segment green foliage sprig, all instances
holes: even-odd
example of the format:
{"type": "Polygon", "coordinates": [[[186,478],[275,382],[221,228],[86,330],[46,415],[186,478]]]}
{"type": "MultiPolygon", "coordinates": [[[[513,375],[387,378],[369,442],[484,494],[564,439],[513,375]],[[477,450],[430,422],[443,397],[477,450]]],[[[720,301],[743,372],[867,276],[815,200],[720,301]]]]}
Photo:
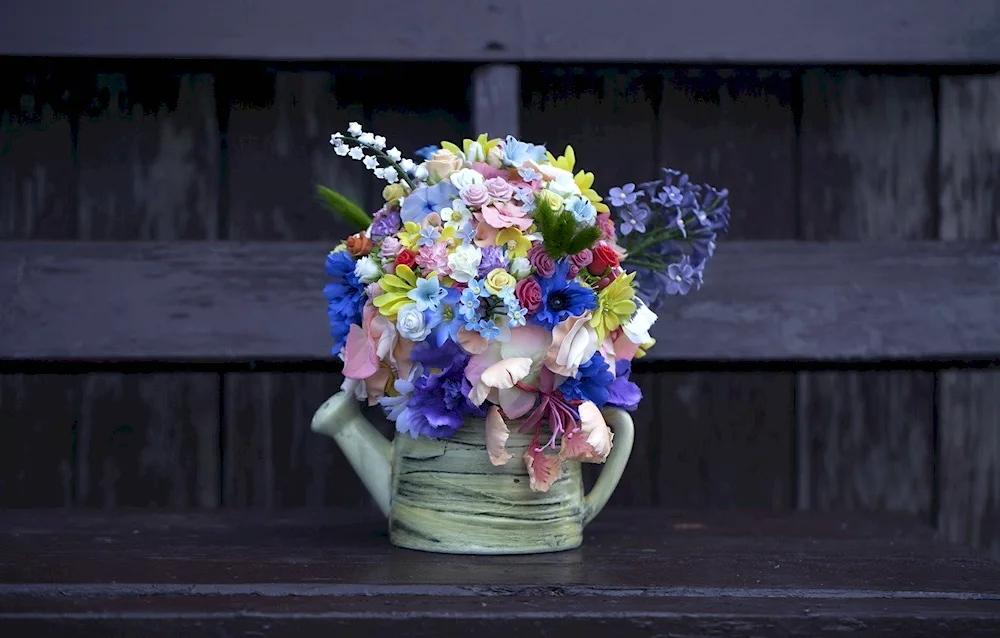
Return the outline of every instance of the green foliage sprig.
{"type": "Polygon", "coordinates": [[[358,206],[339,193],[319,184],[317,187],[317,194],[322,204],[336,214],[362,231],[372,224],[372,218],[358,206]]]}
{"type": "Polygon", "coordinates": [[[592,247],[600,237],[600,230],[594,226],[582,226],[565,210],[555,211],[545,197],[539,197],[536,201],[535,222],[542,237],[542,245],[545,251],[554,261],[592,247]]]}

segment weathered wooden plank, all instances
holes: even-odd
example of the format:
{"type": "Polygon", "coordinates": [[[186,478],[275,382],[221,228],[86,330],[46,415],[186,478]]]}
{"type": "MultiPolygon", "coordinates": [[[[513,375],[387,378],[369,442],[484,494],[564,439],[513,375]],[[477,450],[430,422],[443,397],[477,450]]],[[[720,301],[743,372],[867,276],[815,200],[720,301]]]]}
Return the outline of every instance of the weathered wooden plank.
{"type": "Polygon", "coordinates": [[[992,0],[966,0],[959,5],[945,0],[884,0],[875,4],[861,0],[803,3],[796,0],[771,0],[749,3],[738,0],[627,0],[609,8],[562,0],[541,3],[511,0],[502,3],[429,0],[418,10],[400,0],[345,5],[306,0],[289,0],[279,5],[226,0],[207,6],[194,0],[180,0],[151,7],[114,0],[101,0],[82,6],[66,0],[9,1],[6,18],[0,29],[0,54],[30,56],[101,56],[345,60],[434,60],[737,63],[789,64],[802,63],[975,63],[1000,61],[1000,44],[993,35],[1000,29],[1000,13],[992,0]]]}
{"type": "Polygon", "coordinates": [[[167,628],[205,637],[223,632],[295,636],[328,635],[332,626],[339,636],[383,635],[404,630],[406,635],[437,636],[452,633],[505,637],[513,629],[523,635],[573,635],[598,629],[624,636],[677,635],[832,636],[839,635],[990,636],[1000,629],[1000,565],[935,539],[930,528],[905,519],[753,513],[667,513],[662,510],[606,511],[587,531],[583,552],[587,569],[562,554],[485,558],[402,551],[391,547],[384,536],[385,522],[326,508],[270,517],[231,512],[223,516],[162,515],[74,516],[6,515],[0,537],[0,593],[4,601],[0,629],[10,636],[73,629],[75,635],[169,635],[167,628]]]}
{"type": "MultiPolygon", "coordinates": [[[[938,383],[938,526],[948,538],[988,551],[995,558],[1000,558],[1000,370],[982,371],[948,371],[940,373],[938,383]]],[[[940,234],[942,240],[976,240],[997,241],[1000,237],[1000,74],[963,77],[943,76],[940,81],[940,197],[941,205],[940,234]]]]}
{"type": "MultiPolygon", "coordinates": [[[[321,72],[281,72],[262,76],[257,97],[233,95],[230,119],[227,174],[231,239],[264,241],[330,239],[325,250],[311,252],[303,273],[322,271],[322,260],[333,243],[355,231],[316,204],[314,193],[317,182],[339,191],[371,211],[381,206],[383,183],[356,161],[336,156],[328,143],[332,132],[344,131],[350,121],[358,121],[409,156],[415,149],[447,139],[462,140],[468,114],[456,115],[453,108],[440,109],[433,101],[464,102],[469,72],[448,73],[406,113],[388,108],[399,103],[396,88],[405,82],[398,68],[345,69],[334,76],[321,72]]],[[[309,427],[313,413],[326,398],[338,391],[343,379],[332,360],[330,372],[226,374],[225,404],[224,501],[229,506],[285,507],[307,505],[370,506],[368,494],[332,440],[313,434],[309,427]]],[[[310,293],[324,325],[321,285],[310,293]]],[[[372,418],[388,434],[392,427],[373,410],[372,418]]],[[[329,357],[329,339],[315,357],[329,357]]]]}
{"type": "MultiPolygon", "coordinates": [[[[50,66],[2,66],[6,80],[0,91],[0,240],[70,237],[75,232],[76,170],[73,160],[71,100],[77,97],[73,82],[50,66]]],[[[61,376],[28,376],[0,374],[0,507],[59,506],[72,504],[73,435],[71,415],[79,398],[79,384],[72,378],[61,376]]],[[[8,299],[19,277],[16,271],[13,278],[0,285],[0,299],[8,299]]],[[[0,324],[8,309],[8,304],[0,303],[0,324]]]]}
{"type": "MultiPolygon", "coordinates": [[[[329,357],[329,337],[321,292],[325,276],[315,257],[329,250],[328,242],[255,242],[85,243],[11,242],[0,255],[0,288],[15,291],[3,304],[9,309],[0,329],[0,359],[65,359],[321,360],[329,357]],[[115,296],[108,298],[109,282],[114,282],[115,296]]],[[[662,308],[653,359],[711,361],[936,359],[990,361],[1000,349],[995,317],[1000,308],[1000,292],[995,285],[1000,269],[1000,245],[987,243],[895,242],[862,243],[732,242],[717,250],[704,288],[662,308]]]]}
{"type": "MultiPolygon", "coordinates": [[[[78,240],[199,240],[219,238],[219,135],[211,75],[178,74],[158,67],[93,76],[92,99],[80,119],[76,155],[79,171],[78,240]]],[[[219,377],[215,374],[135,375],[89,374],[82,381],[82,403],[76,442],[76,504],[91,506],[130,506],[215,507],[219,498],[218,428],[219,424],[219,377]]],[[[103,282],[86,304],[104,298],[111,310],[118,304],[115,279],[103,282]]],[[[108,326],[92,325],[90,340],[115,341],[123,338],[108,326]]]]}
{"type": "MultiPolygon", "coordinates": [[[[800,206],[802,239],[820,241],[839,239],[900,241],[933,237],[934,114],[931,78],[923,76],[892,76],[808,71],[803,79],[800,206]]],[[[901,510],[929,516],[933,492],[933,461],[934,381],[932,372],[872,372],[800,373],[797,392],[799,485],[798,506],[805,508],[853,507],[901,510]]],[[[885,303],[906,305],[904,288],[885,291],[885,303]]],[[[869,275],[858,270],[848,275],[841,266],[839,275],[846,282],[865,282],[869,275]]],[[[983,334],[997,334],[997,328],[983,325],[983,334]]],[[[908,309],[912,313],[928,312],[926,307],[908,309]]],[[[852,329],[864,331],[869,327],[861,323],[852,329]]],[[[966,276],[954,273],[954,282],[966,276]]]]}
{"type": "MultiPolygon", "coordinates": [[[[656,165],[684,170],[694,181],[730,189],[733,211],[729,234],[720,239],[722,253],[733,239],[793,239],[795,235],[794,211],[795,135],[790,74],[767,70],[683,69],[663,71],[664,83],[658,111],[656,165]]],[[[713,373],[659,376],[659,414],[670,414],[670,426],[656,428],[660,441],[654,441],[659,502],[674,507],[791,507],[793,481],[794,373],[713,373]]],[[[710,270],[708,286],[714,286],[719,274],[710,270]]],[[[702,319],[692,317],[685,319],[699,324],[702,319]]],[[[672,322],[663,326],[674,331],[672,322]]]]}
{"type": "Polygon", "coordinates": [[[474,134],[486,133],[492,138],[510,135],[519,137],[522,92],[519,67],[515,65],[485,65],[474,70],[472,81],[472,118],[474,134]]]}

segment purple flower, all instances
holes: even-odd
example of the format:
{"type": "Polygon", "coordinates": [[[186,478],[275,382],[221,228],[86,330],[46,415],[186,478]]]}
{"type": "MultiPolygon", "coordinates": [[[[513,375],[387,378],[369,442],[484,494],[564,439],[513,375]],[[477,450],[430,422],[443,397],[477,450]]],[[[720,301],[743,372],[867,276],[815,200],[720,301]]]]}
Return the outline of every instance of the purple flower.
{"type": "Polygon", "coordinates": [[[667,283],[665,291],[668,295],[685,295],[699,282],[700,276],[700,270],[697,270],[691,266],[689,259],[685,256],[679,262],[670,264],[667,269],[667,283]]]}
{"type": "Polygon", "coordinates": [[[619,187],[614,187],[610,189],[609,194],[611,205],[618,207],[624,206],[628,204],[633,204],[640,193],[635,193],[635,184],[629,183],[619,187]]]}
{"type": "Polygon", "coordinates": [[[485,411],[472,405],[467,399],[467,395],[471,388],[463,373],[468,357],[453,358],[449,366],[437,374],[421,375],[414,381],[413,390],[407,402],[407,406],[396,420],[396,430],[401,433],[408,433],[414,439],[421,435],[434,439],[447,438],[453,435],[462,424],[465,414],[483,416],[485,411]]]}
{"type": "Polygon", "coordinates": [[[478,272],[478,277],[483,278],[491,271],[496,268],[506,268],[508,264],[507,259],[504,255],[502,249],[496,246],[488,246],[481,249],[482,256],[478,272]]]}
{"type": "Polygon", "coordinates": [[[396,234],[399,230],[401,226],[401,219],[398,211],[387,211],[383,208],[375,214],[371,230],[371,239],[376,242],[388,236],[396,234]]]}
{"type": "Polygon", "coordinates": [[[616,375],[614,380],[608,387],[609,397],[606,404],[622,408],[627,411],[635,410],[642,398],[642,391],[635,382],[630,381],[631,361],[622,359],[616,362],[616,375]]]}
{"type": "Polygon", "coordinates": [[[634,203],[629,205],[627,209],[623,210],[620,214],[622,220],[619,226],[620,231],[623,235],[627,235],[634,231],[641,233],[646,233],[646,228],[645,223],[648,219],[650,215],[650,210],[648,206],[644,204],[636,204],[634,203]]]}

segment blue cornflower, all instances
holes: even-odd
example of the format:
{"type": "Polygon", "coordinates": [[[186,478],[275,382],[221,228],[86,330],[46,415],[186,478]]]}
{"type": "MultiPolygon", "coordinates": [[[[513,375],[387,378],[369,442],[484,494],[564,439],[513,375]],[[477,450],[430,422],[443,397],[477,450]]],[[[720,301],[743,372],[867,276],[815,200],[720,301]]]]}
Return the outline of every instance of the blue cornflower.
{"type": "Polygon", "coordinates": [[[609,400],[609,388],[615,379],[615,375],[610,370],[605,360],[600,352],[595,352],[589,361],[579,367],[576,376],[565,381],[559,386],[559,390],[567,400],[590,401],[600,408],[609,400]]]}
{"type": "Polygon", "coordinates": [[[609,190],[609,196],[611,205],[618,207],[624,206],[628,204],[633,204],[640,193],[635,193],[635,183],[629,183],[619,187],[614,187],[609,190]]]}
{"type": "Polygon", "coordinates": [[[504,164],[508,166],[519,167],[526,161],[542,162],[545,157],[546,149],[543,145],[535,145],[517,140],[514,136],[508,135],[504,141],[499,144],[502,151],[502,160],[504,164]]]}
{"type": "Polygon", "coordinates": [[[412,154],[416,157],[422,160],[428,160],[432,154],[441,149],[435,145],[429,145],[419,149],[412,154]]]}
{"type": "Polygon", "coordinates": [[[438,238],[440,238],[441,232],[437,227],[431,226],[425,226],[420,229],[419,233],[419,237],[416,243],[417,247],[430,246],[435,244],[438,238]]]}
{"type": "Polygon", "coordinates": [[[570,263],[564,260],[557,263],[553,275],[547,278],[535,276],[539,281],[542,297],[542,305],[532,317],[533,323],[551,330],[560,322],[570,317],[582,315],[585,311],[595,309],[597,305],[597,295],[589,288],[585,287],[574,280],[567,280],[570,263]]]}
{"type": "Polygon", "coordinates": [[[334,342],[331,353],[338,355],[346,343],[346,339],[351,325],[361,323],[364,300],[364,285],[355,274],[355,263],[347,250],[328,253],[325,265],[325,272],[332,280],[324,286],[324,294],[328,303],[328,316],[331,332],[334,342]]]}
{"type": "Polygon", "coordinates": [[[458,195],[458,190],[450,181],[446,180],[431,186],[421,185],[409,195],[403,199],[400,214],[403,222],[410,222],[421,223],[427,215],[440,211],[444,208],[449,206],[452,198],[458,195]]]}

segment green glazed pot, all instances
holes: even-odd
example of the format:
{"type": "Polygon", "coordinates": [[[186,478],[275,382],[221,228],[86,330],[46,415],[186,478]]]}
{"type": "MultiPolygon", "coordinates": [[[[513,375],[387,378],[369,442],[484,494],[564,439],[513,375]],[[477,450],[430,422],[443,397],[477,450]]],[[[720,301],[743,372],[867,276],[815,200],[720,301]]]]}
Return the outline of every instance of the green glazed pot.
{"type": "Polygon", "coordinates": [[[495,466],[490,462],[485,443],[485,419],[470,418],[451,438],[434,440],[400,435],[390,443],[362,415],[358,400],[342,391],[326,401],[313,416],[312,430],[333,437],[389,522],[390,541],[397,546],[417,550],[461,554],[528,554],[572,549],[581,546],[583,529],[600,511],[616,488],[631,453],[634,437],[633,423],[627,413],[615,407],[603,410],[605,420],[615,433],[614,445],[598,480],[590,494],[584,494],[579,461],[563,461],[563,474],[546,492],[532,492],[523,458],[532,436],[517,433],[520,422],[509,422],[510,435],[505,446],[513,456],[506,465],[495,466]]]}

